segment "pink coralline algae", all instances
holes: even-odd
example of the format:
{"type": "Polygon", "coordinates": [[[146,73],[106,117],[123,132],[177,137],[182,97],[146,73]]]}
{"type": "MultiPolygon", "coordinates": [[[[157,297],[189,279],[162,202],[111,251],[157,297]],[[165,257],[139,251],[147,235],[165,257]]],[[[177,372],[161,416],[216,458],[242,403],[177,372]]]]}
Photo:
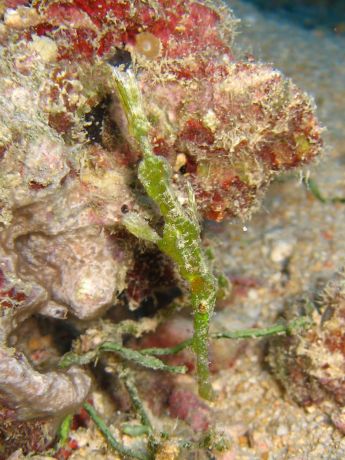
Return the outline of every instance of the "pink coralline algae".
{"type": "MultiPolygon", "coordinates": [[[[56,62],[51,64],[42,103],[51,126],[65,136],[70,135],[81,122],[80,115],[91,111],[105,97],[113,94],[113,89],[99,63],[108,61],[120,63],[129,59],[135,67],[144,97],[145,108],[152,125],[151,138],[156,154],[167,157],[177,172],[176,182],[188,180],[193,184],[199,209],[206,218],[219,221],[226,217],[247,215],[256,202],[258,197],[277,172],[295,167],[310,161],[320,150],[320,133],[309,98],[278,72],[267,65],[235,60],[232,51],[234,20],[225,6],[196,2],[116,2],[108,0],[90,1],[75,0],[70,2],[50,1],[39,6],[30,27],[16,27],[15,34],[38,48],[48,41],[54,49],[56,62]]],[[[114,149],[112,123],[123,129],[123,121],[112,96],[103,121],[103,142],[114,149]]],[[[126,166],[133,166],[138,158],[138,152],[132,152],[125,139],[118,156],[126,166]]],[[[21,7],[21,18],[32,9],[21,7]]],[[[8,20],[12,25],[14,14],[8,14],[8,20]]]]}
{"type": "Polygon", "coordinates": [[[140,156],[127,129],[126,119],[116,96],[110,65],[133,66],[142,92],[144,108],[151,125],[151,141],[156,154],[166,157],[174,171],[174,185],[183,202],[187,181],[193,187],[200,216],[217,221],[234,216],[247,217],[269,183],[279,172],[298,167],[314,159],[321,148],[320,132],[310,99],[279,72],[264,64],[236,60],[232,50],[235,21],[229,9],[219,2],[166,0],[148,1],[82,0],[31,2],[6,0],[2,7],[3,20],[0,26],[0,269],[1,337],[0,386],[1,399],[19,419],[62,415],[81,404],[90,389],[90,377],[83,371],[75,367],[66,372],[37,373],[24,357],[8,346],[8,338],[24,320],[36,313],[63,319],[71,315],[85,321],[99,317],[115,304],[119,293],[127,293],[132,309],[138,305],[151,285],[140,279],[146,288],[138,291],[133,288],[140,259],[133,248],[145,253],[145,246],[133,242],[122,226],[122,218],[129,210],[141,213],[145,219],[159,226],[159,219],[137,183],[136,169],[140,156]]]}
{"type": "Polygon", "coordinates": [[[169,405],[170,415],[175,418],[178,418],[185,421],[192,427],[194,431],[205,431],[209,428],[210,422],[209,409],[207,405],[203,402],[192,392],[181,388],[173,390],[169,398],[169,405]]]}

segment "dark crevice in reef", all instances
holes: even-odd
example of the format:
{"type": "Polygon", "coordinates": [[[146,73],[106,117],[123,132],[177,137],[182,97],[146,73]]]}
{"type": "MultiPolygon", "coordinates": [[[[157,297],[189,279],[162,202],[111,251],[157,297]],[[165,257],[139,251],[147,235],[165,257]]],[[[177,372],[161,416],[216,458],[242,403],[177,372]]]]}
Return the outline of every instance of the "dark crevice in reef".
{"type": "Polygon", "coordinates": [[[114,119],[111,115],[111,108],[112,100],[110,96],[106,96],[100,103],[93,107],[91,111],[85,115],[84,127],[89,141],[94,144],[98,144],[110,152],[118,149],[122,149],[128,144],[124,138],[120,128],[114,119]]]}
{"type": "Polygon", "coordinates": [[[95,143],[102,144],[102,137],[103,125],[104,119],[108,111],[109,106],[110,102],[110,96],[104,99],[89,112],[85,116],[85,122],[84,126],[88,136],[89,142],[95,143]]]}
{"type": "Polygon", "coordinates": [[[149,296],[142,301],[139,309],[135,311],[135,319],[139,319],[143,317],[152,317],[157,311],[162,309],[169,305],[173,300],[181,296],[182,292],[177,286],[173,286],[160,291],[156,290],[151,296],[149,296]]]}
{"type": "Polygon", "coordinates": [[[62,355],[70,351],[72,346],[72,342],[79,337],[80,333],[75,325],[68,321],[64,320],[54,319],[37,315],[37,320],[41,333],[46,335],[50,333],[53,338],[54,345],[60,354],[62,355]]]}

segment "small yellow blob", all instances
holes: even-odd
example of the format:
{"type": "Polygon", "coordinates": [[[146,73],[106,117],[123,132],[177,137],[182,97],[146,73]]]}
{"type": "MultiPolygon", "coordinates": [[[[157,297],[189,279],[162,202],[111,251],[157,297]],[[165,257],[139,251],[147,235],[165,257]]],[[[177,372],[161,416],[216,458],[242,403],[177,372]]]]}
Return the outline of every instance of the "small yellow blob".
{"type": "Polygon", "coordinates": [[[19,30],[39,24],[41,19],[38,13],[35,9],[27,7],[19,7],[15,9],[8,8],[10,9],[5,10],[4,15],[4,24],[11,29],[19,30]]]}
{"type": "Polygon", "coordinates": [[[136,40],[135,49],[138,53],[143,55],[149,59],[155,59],[160,55],[161,51],[161,43],[160,39],[156,37],[156,36],[149,32],[142,32],[136,35],[136,40]]]}
{"type": "Polygon", "coordinates": [[[173,169],[174,169],[175,172],[177,172],[179,171],[181,167],[185,166],[187,162],[187,158],[185,154],[181,153],[179,153],[176,158],[175,164],[173,169]]]}
{"type": "Polygon", "coordinates": [[[309,140],[307,139],[305,135],[301,134],[295,137],[296,145],[296,151],[300,159],[303,159],[307,157],[311,150],[311,145],[309,140]]]}

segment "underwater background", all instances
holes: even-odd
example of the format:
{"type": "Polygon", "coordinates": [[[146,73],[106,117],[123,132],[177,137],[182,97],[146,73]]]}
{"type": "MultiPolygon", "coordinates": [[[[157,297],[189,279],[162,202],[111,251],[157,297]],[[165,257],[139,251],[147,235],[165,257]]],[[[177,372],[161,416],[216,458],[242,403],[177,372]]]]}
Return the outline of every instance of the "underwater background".
{"type": "MultiPolygon", "coordinates": [[[[303,90],[312,96],[323,131],[324,147],[319,161],[297,173],[288,173],[273,182],[261,206],[248,221],[206,222],[203,241],[211,248],[218,268],[232,283],[232,292],[220,303],[212,320],[211,333],[272,325],[279,318],[290,320],[304,312],[309,299],[319,306],[320,294],[337,273],[344,279],[345,248],[345,0],[228,0],[227,3],[238,20],[234,50],[236,58],[248,62],[265,62],[280,70],[303,90]]],[[[327,315],[320,314],[316,307],[312,313],[316,326],[313,337],[301,334],[302,339],[263,340],[217,341],[211,351],[213,386],[219,398],[209,406],[197,399],[194,378],[189,375],[174,376],[174,390],[168,376],[138,370],[136,375],[138,391],[148,407],[160,415],[151,415],[155,426],[173,436],[162,435],[162,449],[156,460],[343,460],[345,456],[345,413],[341,398],[344,392],[343,373],[345,367],[344,292],[336,292],[341,298],[338,303],[330,296],[335,292],[329,289],[329,299],[324,293],[327,315]],[[326,352],[322,345],[325,333],[322,327],[331,318],[331,330],[338,339],[326,352]],[[324,372],[328,365],[336,373],[336,388],[328,387],[324,372]],[[340,317],[331,315],[340,303],[344,309],[340,317]],[[205,440],[199,436],[205,426],[211,429],[205,440]],[[181,452],[175,440],[193,439],[191,444],[181,442],[181,452]],[[191,407],[192,413],[184,414],[180,407],[191,407]],[[327,388],[326,395],[318,388],[319,383],[327,388]]],[[[97,388],[92,391],[93,404],[111,427],[113,434],[140,447],[140,437],[122,435],[120,427],[132,422],[130,403],[121,383],[113,371],[118,364],[116,359],[109,359],[101,370],[102,362],[96,370],[101,375],[97,388]]],[[[66,459],[116,460],[122,458],[111,450],[97,428],[93,425],[85,412],[81,411],[76,417],[67,443],[58,454],[29,457],[37,460],[66,459]]],[[[51,348],[56,351],[52,343],[61,336],[71,334],[66,343],[74,338],[66,327],[33,318],[22,328],[22,336],[34,336],[28,343],[19,344],[23,349],[33,347],[32,356],[42,354],[51,348]]],[[[166,346],[164,340],[190,334],[191,317],[189,313],[174,318],[158,331],[158,339],[166,346]]],[[[10,460],[21,460],[28,457],[18,450],[10,460]]],[[[96,334],[92,329],[82,345],[86,347],[96,334]]],[[[117,313],[111,312],[107,319],[117,321],[117,313]]],[[[135,320],[144,313],[130,313],[135,320]]],[[[193,361],[189,354],[183,359],[193,361]]]]}

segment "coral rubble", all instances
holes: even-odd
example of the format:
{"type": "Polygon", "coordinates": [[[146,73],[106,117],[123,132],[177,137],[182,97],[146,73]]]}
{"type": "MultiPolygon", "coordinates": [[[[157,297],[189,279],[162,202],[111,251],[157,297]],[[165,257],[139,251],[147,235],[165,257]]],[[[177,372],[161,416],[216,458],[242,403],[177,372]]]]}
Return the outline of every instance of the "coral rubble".
{"type": "MultiPolygon", "coordinates": [[[[269,361],[277,377],[291,398],[300,404],[306,406],[313,404],[331,403],[332,411],[336,408],[340,409],[343,405],[345,400],[344,366],[345,346],[344,328],[345,308],[345,284],[343,274],[338,274],[325,288],[319,301],[318,300],[320,311],[315,310],[313,314],[314,323],[307,331],[284,338],[277,338],[273,339],[269,357],[269,361]]],[[[333,411],[333,416],[337,415],[333,411]]]]}

